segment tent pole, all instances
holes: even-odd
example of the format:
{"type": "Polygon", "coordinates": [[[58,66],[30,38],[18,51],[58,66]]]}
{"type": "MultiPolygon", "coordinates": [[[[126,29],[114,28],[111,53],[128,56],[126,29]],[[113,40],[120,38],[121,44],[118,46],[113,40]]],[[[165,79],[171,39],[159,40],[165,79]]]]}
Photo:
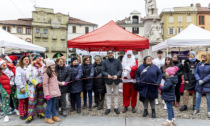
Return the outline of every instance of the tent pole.
{"type": "Polygon", "coordinates": [[[169,49],[168,51],[168,45],[167,48],[167,56],[168,58],[168,53],[169,49]]]}
{"type": "Polygon", "coordinates": [[[2,50],[2,54],[6,53],[5,52],[5,48],[3,46],[2,50]]]}

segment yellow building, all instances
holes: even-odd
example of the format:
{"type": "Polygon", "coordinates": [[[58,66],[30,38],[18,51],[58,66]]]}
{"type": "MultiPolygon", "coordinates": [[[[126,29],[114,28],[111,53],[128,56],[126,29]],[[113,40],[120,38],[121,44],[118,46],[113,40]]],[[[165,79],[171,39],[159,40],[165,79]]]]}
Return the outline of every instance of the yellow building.
{"type": "Polygon", "coordinates": [[[197,26],[198,26],[205,29],[210,31],[210,3],[208,7],[201,7],[201,5],[199,4],[197,4],[198,13],[197,18],[197,26]]]}
{"type": "Polygon", "coordinates": [[[33,32],[32,36],[33,44],[34,44],[45,47],[47,50],[47,57],[50,58],[55,58],[62,55],[66,56],[67,38],[67,29],[68,19],[68,15],[67,15],[60,13],[54,13],[54,11],[53,9],[43,8],[35,8],[35,11],[32,12],[33,19],[32,24],[33,32]]]}
{"type": "Polygon", "coordinates": [[[197,25],[197,8],[194,6],[192,5],[188,7],[177,7],[166,9],[163,10],[160,15],[162,27],[163,27],[163,39],[165,40],[174,36],[178,34],[188,26],[188,25],[193,24],[197,25]]]}

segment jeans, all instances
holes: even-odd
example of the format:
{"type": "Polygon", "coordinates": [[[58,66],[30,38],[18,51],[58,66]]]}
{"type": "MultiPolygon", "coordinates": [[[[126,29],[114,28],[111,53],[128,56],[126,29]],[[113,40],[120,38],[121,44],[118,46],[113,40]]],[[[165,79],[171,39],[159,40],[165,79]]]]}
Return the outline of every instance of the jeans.
{"type": "Polygon", "coordinates": [[[46,112],[46,116],[44,117],[49,118],[51,117],[51,112],[52,114],[52,116],[57,116],[56,103],[56,98],[50,98],[50,100],[47,100],[46,112]]]}
{"type": "Polygon", "coordinates": [[[82,93],[70,93],[71,106],[73,110],[74,108],[75,110],[75,103],[77,107],[77,109],[81,109],[81,96],[80,98],[81,94],[82,93]]]}
{"type": "Polygon", "coordinates": [[[167,106],[168,116],[168,120],[171,121],[172,121],[172,120],[174,117],[174,111],[172,106],[172,102],[171,101],[169,102],[170,101],[165,101],[167,106]]]}
{"type": "MultiPolygon", "coordinates": [[[[195,109],[198,110],[200,109],[200,105],[202,96],[202,93],[198,92],[196,92],[196,105],[195,109]]],[[[207,111],[210,112],[210,93],[206,93],[207,105],[207,111]]]]}
{"type": "Polygon", "coordinates": [[[84,91],[83,94],[83,98],[84,104],[87,104],[87,94],[88,92],[89,103],[89,107],[92,107],[92,91],[84,91]]]}

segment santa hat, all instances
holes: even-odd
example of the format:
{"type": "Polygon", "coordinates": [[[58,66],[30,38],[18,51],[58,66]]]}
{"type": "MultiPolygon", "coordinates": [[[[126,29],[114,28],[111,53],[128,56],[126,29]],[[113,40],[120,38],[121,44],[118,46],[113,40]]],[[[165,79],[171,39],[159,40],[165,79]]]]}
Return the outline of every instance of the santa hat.
{"type": "Polygon", "coordinates": [[[0,60],[0,64],[1,66],[4,62],[5,64],[5,61],[1,59],[0,60]]]}
{"type": "Polygon", "coordinates": [[[175,67],[170,67],[166,69],[166,72],[171,76],[175,75],[178,70],[178,67],[174,66],[175,67]]]}
{"type": "Polygon", "coordinates": [[[130,55],[128,54],[132,55],[133,53],[133,51],[129,49],[130,50],[125,50],[125,55],[130,55]]]}
{"type": "Polygon", "coordinates": [[[4,57],[11,63],[15,60],[18,60],[17,56],[13,55],[8,56],[4,57]]]}

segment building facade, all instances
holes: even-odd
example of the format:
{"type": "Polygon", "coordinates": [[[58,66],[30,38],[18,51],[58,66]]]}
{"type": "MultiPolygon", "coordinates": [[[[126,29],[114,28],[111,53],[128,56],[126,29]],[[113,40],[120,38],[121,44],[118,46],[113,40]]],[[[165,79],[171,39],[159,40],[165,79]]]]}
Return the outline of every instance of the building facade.
{"type": "Polygon", "coordinates": [[[187,7],[177,7],[165,9],[161,12],[160,16],[161,20],[161,24],[163,29],[163,39],[165,40],[172,37],[177,35],[178,34],[183,30],[189,25],[192,24],[197,25],[197,9],[192,3],[191,6],[187,7]]]}
{"type": "Polygon", "coordinates": [[[210,5],[209,3],[208,7],[201,7],[201,4],[197,3],[199,4],[196,4],[198,10],[197,21],[197,26],[198,26],[209,31],[210,31],[210,5]]]}
{"type": "Polygon", "coordinates": [[[116,23],[121,27],[128,31],[141,36],[144,36],[144,27],[143,20],[145,19],[141,18],[141,13],[135,10],[134,11],[130,13],[130,16],[122,20],[118,20],[116,23]]]}
{"type": "Polygon", "coordinates": [[[46,48],[47,52],[47,54],[46,52],[48,58],[56,58],[63,55],[66,56],[67,49],[67,29],[68,19],[68,15],[67,15],[60,13],[54,13],[54,11],[53,9],[43,8],[35,8],[35,11],[32,12],[33,19],[32,23],[33,31],[32,37],[33,39],[33,44],[35,44],[46,48]]]}
{"type": "Polygon", "coordinates": [[[0,28],[3,29],[8,32],[14,35],[19,38],[24,40],[30,43],[32,43],[32,18],[20,18],[22,19],[14,20],[4,20],[0,21],[0,28]]]}

